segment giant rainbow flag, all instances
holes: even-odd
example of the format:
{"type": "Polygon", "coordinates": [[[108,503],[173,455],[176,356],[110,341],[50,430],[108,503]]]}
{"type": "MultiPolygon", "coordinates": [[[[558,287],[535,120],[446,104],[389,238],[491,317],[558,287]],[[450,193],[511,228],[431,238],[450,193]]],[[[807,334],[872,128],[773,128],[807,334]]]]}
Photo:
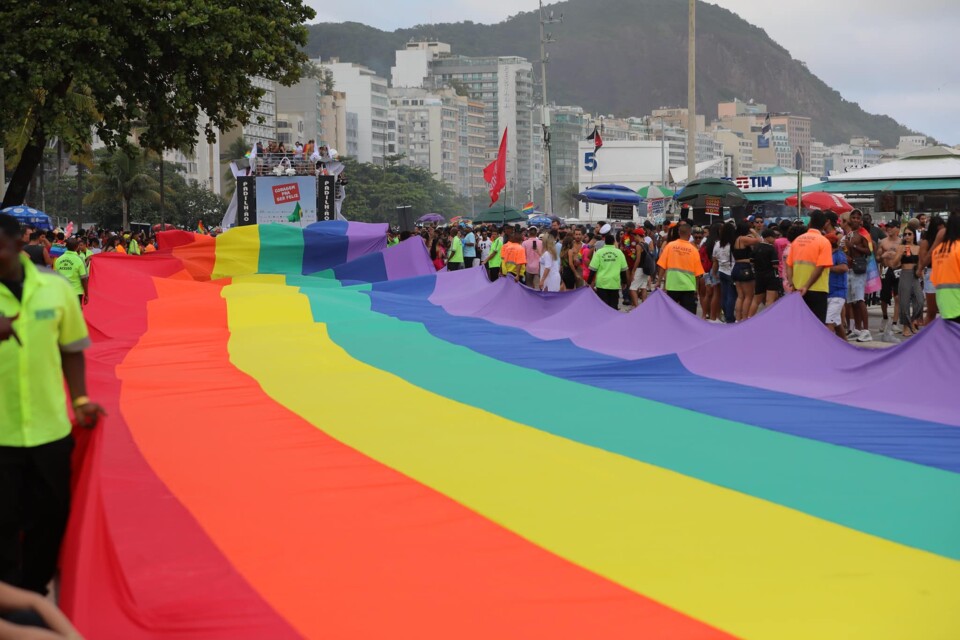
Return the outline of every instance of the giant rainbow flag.
{"type": "Polygon", "coordinates": [[[275,639],[282,638],[550,639],[673,638],[866,639],[960,638],[960,329],[939,321],[908,342],[886,351],[864,351],[834,339],[793,295],[751,320],[731,327],[704,324],[658,293],[631,314],[614,313],[587,290],[545,295],[506,281],[488,283],[480,269],[436,274],[418,237],[387,249],[384,226],[329,221],[302,229],[277,225],[239,228],[215,238],[180,232],[162,233],[160,251],[143,257],[100,255],[94,259],[87,317],[95,343],[88,356],[90,395],[104,403],[110,416],[77,450],[82,463],[63,559],[62,606],[89,638],[275,639]]]}

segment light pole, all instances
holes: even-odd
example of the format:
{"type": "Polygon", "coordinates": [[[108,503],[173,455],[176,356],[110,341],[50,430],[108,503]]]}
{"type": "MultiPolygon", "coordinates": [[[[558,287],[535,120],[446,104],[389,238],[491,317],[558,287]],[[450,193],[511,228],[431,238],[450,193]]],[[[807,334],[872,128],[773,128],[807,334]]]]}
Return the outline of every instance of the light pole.
{"type": "Polygon", "coordinates": [[[553,213],[553,204],[551,164],[550,116],[548,107],[547,90],[546,65],[549,61],[549,56],[545,51],[546,45],[556,42],[552,35],[544,31],[545,25],[560,23],[563,19],[562,13],[559,18],[555,18],[552,10],[546,18],[544,15],[543,0],[539,0],[540,47],[541,77],[542,107],[542,122],[544,153],[544,175],[545,181],[544,208],[547,213],[553,213]]]}
{"type": "Polygon", "coordinates": [[[665,139],[664,116],[661,115],[657,117],[660,121],[661,137],[661,186],[666,186],[666,154],[665,139]]]}
{"type": "Polygon", "coordinates": [[[695,89],[695,32],[695,10],[696,0],[689,0],[688,31],[688,112],[687,143],[687,163],[688,167],[687,178],[688,185],[696,176],[696,121],[695,112],[696,108],[695,89]]]}

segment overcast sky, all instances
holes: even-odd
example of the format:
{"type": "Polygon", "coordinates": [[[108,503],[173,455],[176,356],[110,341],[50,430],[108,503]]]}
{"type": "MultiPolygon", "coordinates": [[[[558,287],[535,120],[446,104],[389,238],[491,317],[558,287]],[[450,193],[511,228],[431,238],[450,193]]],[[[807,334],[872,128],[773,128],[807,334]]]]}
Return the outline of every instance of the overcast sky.
{"type": "MultiPolygon", "coordinates": [[[[950,144],[960,144],[960,0],[779,0],[711,0],[763,29],[830,86],[871,113],[886,113],[904,124],[950,144]]],[[[306,0],[317,12],[317,21],[357,21],[387,30],[423,24],[469,20],[486,23],[499,22],[521,10],[537,9],[535,0],[351,0],[333,3],[328,0],[306,0]]]]}

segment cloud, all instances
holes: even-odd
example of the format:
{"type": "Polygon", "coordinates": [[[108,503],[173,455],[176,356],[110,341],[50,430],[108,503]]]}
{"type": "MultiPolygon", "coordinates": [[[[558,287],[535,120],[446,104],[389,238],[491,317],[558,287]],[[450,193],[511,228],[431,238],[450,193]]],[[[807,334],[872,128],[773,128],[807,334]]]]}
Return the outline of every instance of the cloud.
{"type": "MultiPolygon", "coordinates": [[[[954,65],[960,57],[960,40],[954,32],[960,23],[960,2],[956,0],[913,0],[905,4],[900,0],[795,0],[779,3],[768,0],[708,0],[735,13],[765,31],[829,85],[870,112],[888,114],[904,124],[951,144],[960,143],[960,118],[956,117],[960,76],[954,65]]],[[[386,30],[423,24],[471,20],[484,23],[497,23],[522,10],[536,10],[535,2],[520,4],[515,0],[395,0],[391,2],[360,0],[334,4],[322,0],[308,0],[322,22],[358,21],[386,30]]]]}

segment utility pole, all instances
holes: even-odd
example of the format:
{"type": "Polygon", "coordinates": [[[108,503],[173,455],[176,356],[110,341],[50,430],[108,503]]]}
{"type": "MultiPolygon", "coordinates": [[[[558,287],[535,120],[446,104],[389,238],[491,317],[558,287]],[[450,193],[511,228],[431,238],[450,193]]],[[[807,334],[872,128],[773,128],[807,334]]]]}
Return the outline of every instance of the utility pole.
{"type": "Polygon", "coordinates": [[[544,14],[543,0],[539,0],[540,46],[541,78],[542,106],[542,122],[544,153],[544,176],[545,180],[544,207],[546,213],[553,213],[553,202],[551,164],[550,115],[548,106],[546,66],[549,61],[549,56],[546,52],[546,45],[557,42],[549,32],[545,34],[544,25],[561,23],[563,19],[562,14],[556,19],[552,10],[546,18],[544,14]]]}
{"type": "Polygon", "coordinates": [[[695,32],[695,8],[696,0],[689,0],[688,31],[688,113],[687,140],[687,163],[688,167],[687,178],[688,185],[696,176],[696,119],[695,112],[696,108],[695,77],[695,32]]]}
{"type": "Polygon", "coordinates": [[[666,187],[666,148],[665,139],[664,116],[660,115],[658,117],[660,121],[661,145],[661,186],[666,187]]]}

